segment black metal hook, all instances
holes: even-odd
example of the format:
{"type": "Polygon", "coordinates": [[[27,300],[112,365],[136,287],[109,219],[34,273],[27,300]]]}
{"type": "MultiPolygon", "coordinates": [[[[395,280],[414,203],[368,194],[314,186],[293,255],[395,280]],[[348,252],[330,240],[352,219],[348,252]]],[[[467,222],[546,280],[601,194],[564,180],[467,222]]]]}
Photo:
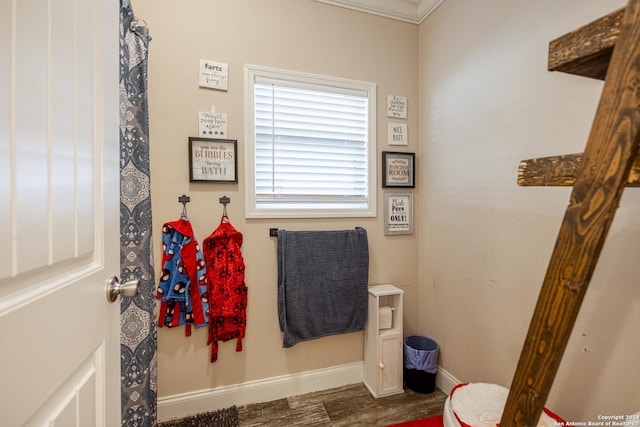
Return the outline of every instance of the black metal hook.
{"type": "Polygon", "coordinates": [[[183,204],[183,210],[182,214],[186,216],[187,214],[186,208],[186,204],[190,202],[190,197],[186,195],[182,194],[184,195],[180,196],[179,195],[178,202],[183,204]]]}
{"type": "Polygon", "coordinates": [[[227,216],[227,204],[230,203],[230,198],[226,196],[224,196],[220,198],[219,201],[223,206],[223,216],[227,216]]]}

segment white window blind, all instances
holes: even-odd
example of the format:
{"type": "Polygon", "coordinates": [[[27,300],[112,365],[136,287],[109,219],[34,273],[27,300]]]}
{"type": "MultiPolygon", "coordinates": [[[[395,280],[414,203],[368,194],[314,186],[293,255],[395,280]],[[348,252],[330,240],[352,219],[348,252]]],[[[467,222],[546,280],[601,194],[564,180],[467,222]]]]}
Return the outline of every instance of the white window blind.
{"type": "Polygon", "coordinates": [[[375,143],[371,144],[371,95],[369,91],[338,86],[312,84],[306,82],[260,77],[253,77],[253,182],[254,206],[257,211],[286,210],[298,212],[325,210],[325,216],[342,216],[343,211],[349,211],[354,216],[369,216],[373,203],[371,197],[375,181],[370,180],[376,168],[370,150],[375,150],[375,143]]]}

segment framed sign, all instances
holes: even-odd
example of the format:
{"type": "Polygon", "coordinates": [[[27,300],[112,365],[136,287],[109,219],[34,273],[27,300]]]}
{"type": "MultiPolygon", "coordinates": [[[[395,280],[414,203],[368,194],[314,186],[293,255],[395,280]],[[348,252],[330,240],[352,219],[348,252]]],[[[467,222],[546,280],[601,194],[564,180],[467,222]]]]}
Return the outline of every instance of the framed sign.
{"type": "Polygon", "coordinates": [[[190,182],[237,182],[237,140],[203,138],[189,137],[189,162],[190,182]]]}
{"type": "Polygon", "coordinates": [[[415,170],[414,165],[415,157],[415,153],[394,152],[382,151],[382,173],[383,179],[382,184],[382,188],[397,187],[414,188],[415,170]]]}
{"type": "Polygon", "coordinates": [[[384,228],[384,235],[413,234],[413,193],[409,192],[385,192],[384,195],[384,228]]]}

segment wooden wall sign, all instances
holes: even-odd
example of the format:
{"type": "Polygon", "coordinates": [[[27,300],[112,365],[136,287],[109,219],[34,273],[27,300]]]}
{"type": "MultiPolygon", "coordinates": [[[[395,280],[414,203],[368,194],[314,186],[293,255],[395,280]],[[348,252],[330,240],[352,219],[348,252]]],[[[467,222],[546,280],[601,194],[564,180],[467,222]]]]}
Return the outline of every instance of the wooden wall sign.
{"type": "Polygon", "coordinates": [[[190,182],[237,182],[237,140],[202,138],[189,137],[189,158],[190,182]]]}

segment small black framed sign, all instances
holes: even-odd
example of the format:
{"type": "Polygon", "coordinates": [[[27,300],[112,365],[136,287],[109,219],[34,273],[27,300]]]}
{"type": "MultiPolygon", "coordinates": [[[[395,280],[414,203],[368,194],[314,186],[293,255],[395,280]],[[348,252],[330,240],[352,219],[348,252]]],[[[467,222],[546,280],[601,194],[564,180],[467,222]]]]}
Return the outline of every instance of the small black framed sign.
{"type": "Polygon", "coordinates": [[[415,188],[415,153],[382,151],[382,174],[383,178],[382,185],[383,188],[396,187],[415,188]]]}
{"type": "Polygon", "coordinates": [[[189,164],[190,182],[222,182],[237,183],[237,140],[189,137],[189,164]]]}

